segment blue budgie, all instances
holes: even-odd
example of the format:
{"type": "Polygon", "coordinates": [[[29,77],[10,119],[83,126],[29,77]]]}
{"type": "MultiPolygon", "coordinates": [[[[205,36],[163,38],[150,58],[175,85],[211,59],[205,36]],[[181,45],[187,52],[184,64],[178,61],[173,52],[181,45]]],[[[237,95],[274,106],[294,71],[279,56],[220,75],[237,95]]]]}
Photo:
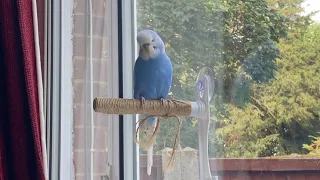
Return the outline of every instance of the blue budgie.
{"type": "MultiPolygon", "coordinates": [[[[165,51],[164,43],[157,33],[149,29],[140,31],[137,35],[137,40],[140,46],[139,55],[135,63],[134,72],[134,99],[140,99],[144,104],[144,100],[160,100],[163,102],[167,99],[168,93],[170,89],[172,80],[172,65],[170,60],[165,51]]],[[[140,131],[142,131],[143,136],[148,138],[152,137],[155,131],[157,122],[157,117],[151,117],[147,120],[140,124],[140,131]]],[[[153,142],[146,146],[147,152],[147,166],[148,164],[147,172],[149,176],[151,173],[151,169],[153,162],[153,142]]]]}

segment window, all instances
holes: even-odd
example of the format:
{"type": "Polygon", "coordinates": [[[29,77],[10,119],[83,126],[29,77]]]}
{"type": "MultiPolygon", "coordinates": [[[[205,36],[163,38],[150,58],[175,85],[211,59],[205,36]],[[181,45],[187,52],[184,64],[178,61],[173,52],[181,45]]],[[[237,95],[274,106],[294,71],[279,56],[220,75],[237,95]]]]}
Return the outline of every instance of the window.
{"type": "Polygon", "coordinates": [[[146,152],[135,144],[134,139],[135,124],[137,119],[135,115],[108,115],[92,112],[92,98],[99,97],[132,98],[132,76],[134,61],[137,57],[136,36],[137,32],[146,28],[156,30],[165,42],[166,51],[173,64],[174,72],[170,98],[188,101],[196,101],[196,78],[201,68],[208,67],[214,71],[214,95],[210,105],[211,111],[211,122],[209,136],[209,158],[211,175],[215,177],[245,178],[252,177],[256,179],[274,177],[289,178],[300,176],[312,178],[319,177],[320,168],[317,166],[319,154],[320,103],[319,78],[320,61],[319,50],[319,16],[310,17],[306,14],[310,7],[319,7],[314,4],[310,6],[299,0],[261,0],[257,1],[215,0],[204,1],[188,0],[161,1],[151,0],[89,0],[60,1],[47,0],[46,4],[45,53],[46,110],[50,175],[50,179],[108,179],[143,180],[178,179],[189,180],[200,179],[199,154],[198,119],[190,117],[183,117],[180,139],[180,147],[173,172],[165,172],[169,154],[177,129],[177,121],[172,118],[162,120],[154,149],[154,156],[152,173],[149,177],[146,172],[146,152]]]}
{"type": "Polygon", "coordinates": [[[78,180],[85,179],[119,179],[119,116],[94,113],[92,103],[94,97],[119,97],[119,87],[118,24],[118,6],[116,0],[105,1],[101,0],[52,1],[48,0],[45,4],[46,14],[46,59],[45,63],[46,82],[48,145],[49,149],[50,179],[74,179],[78,180]]]}
{"type": "Polygon", "coordinates": [[[74,139],[73,154],[75,169],[75,179],[105,179],[109,178],[114,179],[119,178],[119,160],[117,155],[119,146],[119,134],[119,120],[118,116],[106,115],[93,112],[92,103],[94,97],[119,97],[118,64],[118,53],[117,40],[118,42],[117,20],[114,15],[117,14],[117,10],[116,1],[108,1],[100,0],[96,1],[80,0],[74,3],[73,16],[73,24],[74,26],[72,34],[73,48],[73,86],[74,94],[73,98],[74,132],[74,139]]]}
{"type": "MultiPolygon", "coordinates": [[[[299,1],[268,0],[250,1],[221,0],[202,1],[188,0],[170,1],[136,0],[137,31],[148,28],[157,31],[162,37],[165,43],[167,55],[171,58],[174,69],[174,77],[171,90],[173,98],[181,100],[196,101],[195,91],[197,74],[202,67],[210,67],[214,72],[214,81],[215,85],[214,98],[211,102],[211,123],[209,137],[209,158],[291,158],[317,157],[316,153],[315,145],[319,136],[319,77],[319,46],[315,45],[319,40],[318,35],[320,25],[312,22],[311,18],[301,14],[306,6],[299,1]]],[[[166,164],[167,148],[172,148],[177,125],[176,120],[170,119],[161,121],[160,129],[154,149],[154,167],[151,177],[146,175],[145,161],[144,157],[146,152],[140,148],[140,177],[145,180],[166,178],[181,179],[199,179],[198,153],[198,146],[197,119],[184,117],[181,134],[181,154],[177,160],[174,172],[170,173],[163,172],[163,168],[166,164]]],[[[212,159],[211,164],[212,175],[228,176],[232,173],[232,169],[225,170],[225,175],[219,174],[214,170],[222,165],[212,159]]],[[[234,168],[232,176],[250,176],[255,173],[253,169],[248,169],[239,174],[234,168]]],[[[227,164],[229,161],[219,161],[227,164]]],[[[265,175],[256,175],[260,177],[265,175]]]]}

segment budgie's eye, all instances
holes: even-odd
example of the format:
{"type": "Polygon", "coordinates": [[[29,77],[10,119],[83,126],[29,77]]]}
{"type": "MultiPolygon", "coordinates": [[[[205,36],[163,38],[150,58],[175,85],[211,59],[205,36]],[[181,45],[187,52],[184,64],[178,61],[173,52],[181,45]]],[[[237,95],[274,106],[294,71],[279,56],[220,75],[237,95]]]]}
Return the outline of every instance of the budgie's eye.
{"type": "Polygon", "coordinates": [[[155,49],[158,47],[154,46],[152,47],[155,49]]]}
{"type": "Polygon", "coordinates": [[[152,42],[154,42],[154,39],[152,39],[152,42]]]}

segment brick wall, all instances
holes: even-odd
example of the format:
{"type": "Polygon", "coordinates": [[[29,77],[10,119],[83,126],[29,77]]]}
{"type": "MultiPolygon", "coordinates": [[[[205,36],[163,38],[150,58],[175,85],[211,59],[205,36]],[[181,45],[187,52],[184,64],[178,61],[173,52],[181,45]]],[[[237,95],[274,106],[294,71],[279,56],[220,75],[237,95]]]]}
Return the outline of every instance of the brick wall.
{"type": "MultiPolygon", "coordinates": [[[[85,117],[85,112],[89,112],[92,107],[91,105],[85,106],[85,94],[89,95],[89,89],[86,89],[86,69],[90,68],[86,66],[86,49],[85,32],[86,0],[74,0],[73,23],[74,23],[73,36],[73,68],[74,72],[73,79],[74,94],[73,98],[74,130],[74,149],[73,153],[75,172],[75,180],[81,180],[88,179],[90,176],[85,177],[85,171],[90,172],[91,124],[90,117],[85,117]],[[88,125],[86,129],[85,125],[87,120],[88,125]],[[89,161],[85,161],[87,155],[89,161]]],[[[109,48],[110,46],[110,17],[105,0],[93,0],[93,72],[93,97],[107,95],[107,69],[110,58],[109,48]]],[[[94,159],[93,163],[95,180],[100,180],[100,176],[108,174],[107,161],[107,126],[108,116],[94,113],[94,159]]]]}

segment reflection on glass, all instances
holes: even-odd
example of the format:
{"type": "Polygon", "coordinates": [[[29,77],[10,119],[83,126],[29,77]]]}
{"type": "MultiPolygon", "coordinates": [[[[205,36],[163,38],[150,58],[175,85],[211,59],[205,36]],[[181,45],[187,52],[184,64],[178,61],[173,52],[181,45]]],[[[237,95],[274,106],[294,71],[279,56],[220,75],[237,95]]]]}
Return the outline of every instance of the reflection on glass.
{"type": "Polygon", "coordinates": [[[111,0],[106,3],[102,0],[96,0],[92,1],[86,0],[74,0],[72,23],[73,29],[72,33],[73,49],[69,51],[73,52],[73,76],[72,80],[74,93],[73,98],[73,150],[72,154],[74,163],[74,180],[80,180],[84,179],[88,180],[95,179],[100,179],[104,177],[110,177],[110,166],[108,166],[108,149],[112,149],[110,142],[108,145],[108,133],[112,127],[108,127],[108,123],[111,119],[110,116],[100,113],[92,113],[92,97],[106,97],[112,92],[110,90],[112,86],[111,75],[110,67],[112,67],[112,46],[111,35],[112,29],[110,17],[112,16],[111,7],[111,0]],[[92,12],[91,16],[88,9],[89,2],[92,2],[92,12]],[[92,29],[90,29],[90,18],[92,16],[92,29]],[[92,47],[92,53],[89,52],[92,47]],[[92,37],[90,34],[92,31],[92,37]]]}
{"type": "MultiPolygon", "coordinates": [[[[320,110],[320,25],[314,22],[311,16],[305,13],[302,4],[303,0],[262,0],[252,1],[230,0],[209,0],[205,1],[185,0],[164,1],[148,0],[137,0],[137,11],[138,31],[148,28],[157,31],[164,40],[167,54],[171,58],[174,69],[174,76],[171,91],[171,98],[193,101],[197,98],[195,92],[197,74],[202,67],[209,67],[214,70],[215,84],[215,92],[211,105],[212,119],[214,126],[210,127],[209,142],[209,158],[256,158],[261,157],[284,158],[318,157],[319,149],[320,110]]],[[[163,160],[163,150],[172,147],[177,125],[176,121],[172,119],[162,121],[154,149],[155,157],[163,160]]],[[[182,128],[180,145],[182,149],[187,148],[192,153],[198,149],[197,119],[189,118],[184,118],[182,128]]],[[[182,169],[192,165],[193,160],[191,154],[186,160],[181,153],[180,163],[178,168],[182,169]]],[[[163,172],[153,171],[152,177],[145,176],[145,167],[140,172],[142,179],[157,179],[157,173],[161,173],[162,178],[169,174],[163,172]]],[[[141,149],[141,165],[143,165],[143,157],[145,152],[141,149]]],[[[183,179],[181,172],[177,179],[183,179]]]]}

